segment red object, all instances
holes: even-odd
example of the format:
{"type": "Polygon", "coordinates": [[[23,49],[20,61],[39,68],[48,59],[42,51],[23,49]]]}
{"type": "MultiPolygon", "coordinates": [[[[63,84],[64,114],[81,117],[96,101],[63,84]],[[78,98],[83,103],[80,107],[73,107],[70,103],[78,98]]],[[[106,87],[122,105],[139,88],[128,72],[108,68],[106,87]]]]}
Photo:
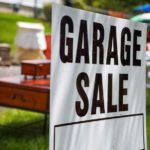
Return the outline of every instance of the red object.
{"type": "Polygon", "coordinates": [[[150,42],[150,30],[148,30],[147,33],[147,42],[150,42]]]}
{"type": "Polygon", "coordinates": [[[46,40],[47,48],[44,52],[44,54],[45,54],[47,59],[51,59],[51,35],[50,34],[46,34],[45,38],[46,36],[46,40]]]}
{"type": "Polygon", "coordinates": [[[22,67],[21,74],[25,75],[25,78],[29,75],[34,77],[35,80],[37,76],[44,76],[46,79],[46,76],[50,74],[50,60],[25,60],[27,61],[22,61],[21,64],[22,67]]]}

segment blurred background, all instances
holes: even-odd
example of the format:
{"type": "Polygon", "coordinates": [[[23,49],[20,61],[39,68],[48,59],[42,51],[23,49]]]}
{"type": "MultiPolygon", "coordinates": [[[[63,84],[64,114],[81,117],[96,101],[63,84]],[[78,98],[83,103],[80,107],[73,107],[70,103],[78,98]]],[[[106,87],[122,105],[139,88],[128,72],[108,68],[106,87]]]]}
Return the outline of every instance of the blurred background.
{"type": "MultiPolygon", "coordinates": [[[[5,47],[10,47],[10,51],[11,63],[15,63],[15,58],[14,60],[15,55],[19,55],[15,53],[19,53],[17,52],[18,46],[16,42],[16,38],[18,31],[18,30],[23,27],[17,26],[18,21],[19,22],[25,22],[40,23],[43,25],[46,38],[47,41],[45,49],[50,46],[48,41],[50,40],[51,24],[51,6],[52,2],[62,4],[73,7],[82,9],[99,13],[116,17],[128,19],[135,21],[139,21],[149,23],[150,19],[140,19],[140,15],[136,20],[135,16],[139,14],[148,13],[148,11],[150,11],[150,6],[148,6],[148,0],[138,1],[130,0],[124,1],[114,0],[116,1],[107,0],[109,1],[101,0],[0,0],[0,43],[4,43],[9,44],[5,47]],[[144,9],[146,4],[149,9],[149,10],[141,9],[138,8],[142,6],[144,9]],[[8,35],[9,32],[9,37],[8,35]]],[[[147,50],[150,49],[148,45],[150,45],[149,43],[147,46],[147,50]]],[[[33,24],[33,29],[29,29],[34,30],[34,26],[33,24]]],[[[147,35],[150,35],[150,31],[149,34],[147,35]]],[[[1,46],[4,47],[4,45],[1,46]]],[[[48,49],[47,52],[49,51],[48,49]]]]}
{"type": "MultiPolygon", "coordinates": [[[[146,77],[146,89],[147,103],[146,107],[147,115],[147,132],[148,150],[150,150],[150,84],[150,20],[150,1],[146,0],[128,0],[124,1],[116,0],[74,0],[0,0],[0,78],[13,75],[15,76],[21,74],[21,61],[26,60],[43,59],[50,60],[51,56],[51,10],[53,2],[64,5],[85,10],[107,15],[126,19],[137,22],[143,22],[148,24],[147,37],[147,46],[145,47],[146,77]]],[[[48,133],[44,135],[38,132],[36,132],[29,134],[25,132],[18,130],[7,129],[0,128],[0,147],[5,147],[2,149],[7,150],[48,150],[48,133]]],[[[0,107],[0,127],[4,125],[11,125],[11,126],[23,124],[32,121],[41,119],[43,117],[42,114],[33,112],[16,109],[11,109],[3,107],[0,107]]],[[[31,126],[30,129],[33,130],[36,126],[31,126]]],[[[38,126],[42,126],[40,123],[38,126]]]]}

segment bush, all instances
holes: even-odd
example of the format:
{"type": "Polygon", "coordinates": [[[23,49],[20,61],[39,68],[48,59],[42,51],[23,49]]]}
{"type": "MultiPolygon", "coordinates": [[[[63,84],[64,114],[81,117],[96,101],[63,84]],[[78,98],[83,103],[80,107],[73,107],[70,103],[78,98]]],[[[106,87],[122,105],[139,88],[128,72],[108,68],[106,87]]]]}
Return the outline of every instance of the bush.
{"type": "Polygon", "coordinates": [[[85,10],[87,10],[87,6],[84,2],[80,0],[76,0],[73,4],[74,7],[77,8],[85,10]]]}
{"type": "Polygon", "coordinates": [[[43,10],[44,15],[45,19],[49,22],[51,22],[52,14],[52,6],[49,2],[48,4],[45,4],[43,10]]]}

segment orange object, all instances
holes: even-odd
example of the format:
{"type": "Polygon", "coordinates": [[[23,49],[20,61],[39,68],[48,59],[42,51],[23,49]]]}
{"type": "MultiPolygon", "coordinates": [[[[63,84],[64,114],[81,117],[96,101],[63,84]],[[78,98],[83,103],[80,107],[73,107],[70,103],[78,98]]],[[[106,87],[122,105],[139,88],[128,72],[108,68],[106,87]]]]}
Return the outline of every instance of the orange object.
{"type": "Polygon", "coordinates": [[[50,34],[46,34],[46,41],[47,47],[45,51],[44,52],[45,55],[47,59],[51,59],[51,35],[50,34]]]}
{"type": "Polygon", "coordinates": [[[125,18],[125,14],[123,12],[115,11],[108,11],[108,15],[115,17],[121,18],[125,18]]]}

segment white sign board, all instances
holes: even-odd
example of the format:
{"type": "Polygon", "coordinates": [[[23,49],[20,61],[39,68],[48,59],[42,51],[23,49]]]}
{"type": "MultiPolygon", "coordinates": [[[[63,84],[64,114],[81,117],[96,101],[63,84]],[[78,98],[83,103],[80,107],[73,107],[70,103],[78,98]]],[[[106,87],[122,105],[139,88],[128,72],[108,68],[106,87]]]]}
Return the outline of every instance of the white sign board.
{"type": "Polygon", "coordinates": [[[52,60],[51,83],[50,123],[50,150],[147,150],[146,146],[145,103],[145,54],[146,32],[146,25],[141,23],[135,23],[125,20],[85,11],[54,4],[53,6],[52,17],[52,60]]]}

